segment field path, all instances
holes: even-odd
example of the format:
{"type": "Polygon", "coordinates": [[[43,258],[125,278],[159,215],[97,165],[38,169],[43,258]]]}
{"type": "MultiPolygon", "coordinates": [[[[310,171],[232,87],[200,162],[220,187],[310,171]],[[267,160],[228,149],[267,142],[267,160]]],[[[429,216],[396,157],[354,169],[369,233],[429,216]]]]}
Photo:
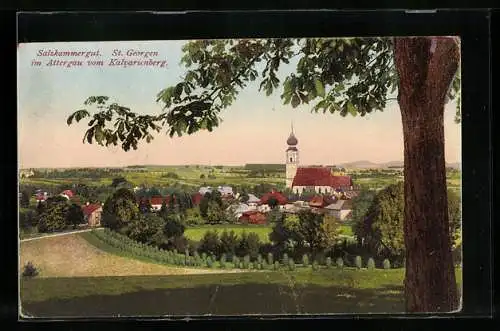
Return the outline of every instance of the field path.
{"type": "Polygon", "coordinates": [[[216,270],[193,268],[185,268],[165,266],[123,257],[104,252],[93,246],[76,233],[71,235],[66,235],[43,237],[38,240],[33,240],[21,242],[20,247],[20,271],[27,261],[31,261],[40,271],[39,277],[78,277],[111,276],[154,275],[176,275],[189,274],[212,273],[243,272],[237,269],[233,270],[216,270]]]}

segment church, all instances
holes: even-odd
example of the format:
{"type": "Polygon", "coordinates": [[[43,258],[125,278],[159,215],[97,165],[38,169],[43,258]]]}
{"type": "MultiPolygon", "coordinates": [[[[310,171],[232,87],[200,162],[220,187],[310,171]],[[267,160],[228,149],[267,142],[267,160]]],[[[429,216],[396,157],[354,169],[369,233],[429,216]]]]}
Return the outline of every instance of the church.
{"type": "Polygon", "coordinates": [[[286,142],[288,146],[286,150],[286,188],[291,189],[294,193],[301,194],[304,190],[309,191],[313,190],[319,194],[331,194],[335,191],[345,191],[353,189],[353,183],[350,176],[336,176],[329,167],[301,167],[299,164],[299,152],[297,147],[298,141],[294,133],[292,124],[291,132],[286,142]]]}

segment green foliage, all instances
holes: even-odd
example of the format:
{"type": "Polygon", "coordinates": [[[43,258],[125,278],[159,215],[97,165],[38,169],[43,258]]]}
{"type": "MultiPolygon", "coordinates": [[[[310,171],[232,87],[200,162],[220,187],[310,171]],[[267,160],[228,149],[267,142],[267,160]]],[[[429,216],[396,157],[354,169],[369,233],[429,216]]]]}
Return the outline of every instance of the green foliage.
{"type": "Polygon", "coordinates": [[[287,264],[283,263],[284,265],[288,265],[288,267],[290,271],[294,271],[295,269],[295,263],[293,258],[289,258],[291,259],[288,259],[287,264]]]}
{"type": "Polygon", "coordinates": [[[240,259],[237,257],[239,256],[233,255],[232,260],[232,264],[236,267],[234,268],[238,268],[240,263],[240,259]]]}
{"type": "Polygon", "coordinates": [[[343,268],[344,264],[343,259],[340,257],[336,259],[336,266],[339,268],[343,268]]]}
{"type": "Polygon", "coordinates": [[[135,200],[135,195],[127,189],[121,188],[114,192],[112,196],[108,197],[103,207],[102,221],[101,222],[104,227],[107,227],[113,230],[118,230],[126,226],[129,222],[138,217],[139,210],[135,200]]]}
{"type": "Polygon", "coordinates": [[[391,269],[391,264],[389,260],[390,259],[384,259],[383,262],[383,268],[386,269],[386,270],[391,269]]]}
{"type": "Polygon", "coordinates": [[[267,262],[269,265],[273,265],[273,255],[272,253],[268,253],[267,258],[267,262]]]}
{"type": "MultiPolygon", "coordinates": [[[[298,216],[300,221],[298,225],[297,232],[298,232],[297,236],[302,238],[306,242],[309,244],[311,252],[314,254],[320,250],[326,247],[325,239],[325,235],[323,231],[323,215],[315,213],[309,210],[304,210],[299,212],[298,216]]],[[[330,223],[329,221],[327,228],[331,228],[329,227],[332,226],[333,231],[336,231],[336,226],[334,220],[330,223]]],[[[332,231],[333,235],[328,233],[328,236],[335,236],[332,231]]]]}
{"type": "Polygon", "coordinates": [[[214,264],[214,262],[211,257],[208,257],[206,260],[206,265],[208,268],[212,268],[214,264]]]}
{"type": "Polygon", "coordinates": [[[39,273],[39,271],[30,260],[24,265],[23,269],[22,274],[23,277],[27,277],[31,278],[37,276],[39,273]]]}
{"type": "Polygon", "coordinates": [[[204,236],[200,242],[199,250],[204,253],[211,255],[214,254],[218,254],[220,247],[220,241],[219,236],[217,231],[213,231],[212,230],[205,232],[204,236]]]}
{"type": "Polygon", "coordinates": [[[226,253],[233,257],[235,254],[239,244],[239,240],[237,235],[235,234],[234,230],[228,231],[224,230],[221,235],[220,238],[220,247],[221,251],[226,253]]]}
{"type": "Polygon", "coordinates": [[[375,263],[374,259],[370,257],[367,262],[367,269],[371,270],[375,269],[375,263]]]}
{"type": "Polygon", "coordinates": [[[253,232],[248,233],[248,234],[244,231],[241,235],[237,251],[240,256],[248,255],[253,259],[257,258],[261,244],[259,236],[253,232]]]}
{"type": "Polygon", "coordinates": [[[224,254],[222,254],[220,260],[220,264],[221,268],[226,268],[226,255],[224,254]]]}
{"type": "MultiPolygon", "coordinates": [[[[404,256],[405,251],[404,242],[404,232],[403,228],[404,218],[404,184],[401,182],[389,186],[377,193],[368,210],[363,223],[359,223],[355,228],[355,233],[358,238],[363,239],[371,251],[380,254],[387,254],[391,256],[404,256]]],[[[461,226],[460,203],[460,199],[458,195],[450,190],[448,194],[450,229],[454,244],[459,236],[461,226]]]]}
{"type": "Polygon", "coordinates": [[[352,199],[352,211],[350,216],[350,220],[354,223],[354,231],[356,235],[361,234],[362,236],[362,229],[365,218],[370,207],[376,194],[376,192],[372,190],[362,189],[357,196],[352,199]]]}
{"type": "Polygon", "coordinates": [[[184,234],[185,228],[184,224],[178,216],[179,215],[174,215],[170,214],[167,218],[164,223],[163,232],[166,237],[166,238],[170,239],[180,237],[184,234]]]}
{"type": "Polygon", "coordinates": [[[327,257],[326,260],[326,266],[327,268],[331,268],[332,264],[332,260],[331,257],[327,257]]]}
{"type": "Polygon", "coordinates": [[[185,217],[187,225],[192,226],[204,224],[205,222],[201,215],[200,211],[198,207],[193,207],[195,208],[190,208],[186,209],[186,217],[185,217]]]}
{"type": "Polygon", "coordinates": [[[307,254],[304,254],[302,258],[302,263],[304,267],[308,267],[309,265],[309,258],[307,254]]]}
{"type": "Polygon", "coordinates": [[[289,258],[287,253],[284,253],[283,256],[282,262],[284,266],[288,265],[289,261],[289,258]]]}
{"type": "Polygon", "coordinates": [[[163,232],[164,220],[160,217],[153,214],[148,214],[144,215],[140,215],[137,219],[132,220],[127,227],[127,231],[126,232],[127,236],[136,241],[143,243],[151,244],[155,245],[159,245],[163,243],[163,232]]]}
{"type": "Polygon", "coordinates": [[[67,216],[70,206],[65,198],[61,197],[53,197],[55,198],[50,198],[45,202],[45,206],[39,218],[38,223],[38,232],[55,232],[60,231],[65,229],[67,224],[67,216]]]}
{"type": "Polygon", "coordinates": [[[250,262],[251,260],[249,255],[245,255],[243,259],[243,263],[244,269],[249,269],[250,267],[250,262]]]}
{"type": "Polygon", "coordinates": [[[211,224],[215,224],[224,222],[226,219],[226,215],[224,209],[215,201],[211,201],[208,203],[207,216],[207,221],[211,224]]]}
{"type": "Polygon", "coordinates": [[[362,260],[361,256],[356,256],[355,258],[355,262],[354,260],[356,268],[361,269],[362,267],[362,260]]]}

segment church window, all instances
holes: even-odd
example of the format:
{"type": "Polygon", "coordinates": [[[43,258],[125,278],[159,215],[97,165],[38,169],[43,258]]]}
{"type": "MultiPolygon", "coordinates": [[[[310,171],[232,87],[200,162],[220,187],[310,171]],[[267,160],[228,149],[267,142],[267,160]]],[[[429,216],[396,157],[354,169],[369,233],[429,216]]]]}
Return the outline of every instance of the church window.
{"type": "Polygon", "coordinates": [[[294,162],[292,160],[292,157],[290,157],[290,162],[294,162]]]}

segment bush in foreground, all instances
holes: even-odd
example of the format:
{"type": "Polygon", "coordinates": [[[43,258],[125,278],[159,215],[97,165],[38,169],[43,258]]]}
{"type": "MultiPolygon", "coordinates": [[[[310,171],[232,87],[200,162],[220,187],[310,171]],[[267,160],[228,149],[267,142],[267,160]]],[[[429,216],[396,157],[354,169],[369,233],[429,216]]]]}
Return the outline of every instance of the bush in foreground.
{"type": "Polygon", "coordinates": [[[38,275],[39,273],[38,269],[35,267],[33,263],[29,261],[29,262],[26,263],[23,269],[22,276],[25,277],[34,277],[38,275]]]}

